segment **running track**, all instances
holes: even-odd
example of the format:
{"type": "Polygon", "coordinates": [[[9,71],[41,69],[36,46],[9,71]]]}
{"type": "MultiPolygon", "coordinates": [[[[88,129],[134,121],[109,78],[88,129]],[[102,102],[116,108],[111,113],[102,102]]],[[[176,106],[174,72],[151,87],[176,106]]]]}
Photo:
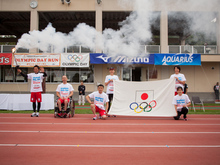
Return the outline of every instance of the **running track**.
{"type": "Polygon", "coordinates": [[[123,164],[128,165],[142,164],[177,165],[185,164],[201,165],[220,164],[220,115],[188,115],[188,121],[180,120],[176,121],[171,118],[121,117],[117,116],[116,118],[111,117],[104,121],[100,120],[92,121],[92,115],[77,115],[73,118],[68,118],[64,119],[58,118],[53,118],[53,114],[41,114],[39,118],[31,118],[29,114],[0,114],[0,165],[10,164],[23,165],[53,164],[51,165],[64,164],[77,164],[82,165],[86,164],[90,165],[109,164],[119,165],[123,164]]]}

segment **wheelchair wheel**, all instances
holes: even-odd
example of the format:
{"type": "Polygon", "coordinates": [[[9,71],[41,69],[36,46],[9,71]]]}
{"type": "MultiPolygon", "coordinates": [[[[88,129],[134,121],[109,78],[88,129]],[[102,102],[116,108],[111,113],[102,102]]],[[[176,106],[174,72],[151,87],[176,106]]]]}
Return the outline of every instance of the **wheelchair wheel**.
{"type": "Polygon", "coordinates": [[[57,116],[58,111],[58,107],[55,107],[54,110],[54,118],[58,117],[57,116]]]}
{"type": "Polygon", "coordinates": [[[75,102],[76,101],[72,100],[71,107],[71,116],[73,117],[75,114],[75,102]]]}

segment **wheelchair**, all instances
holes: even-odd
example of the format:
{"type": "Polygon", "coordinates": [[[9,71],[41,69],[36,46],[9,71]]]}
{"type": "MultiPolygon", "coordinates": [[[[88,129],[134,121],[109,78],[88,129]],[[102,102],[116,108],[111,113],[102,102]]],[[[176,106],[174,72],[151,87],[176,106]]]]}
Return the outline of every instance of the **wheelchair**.
{"type": "Polygon", "coordinates": [[[65,103],[61,104],[61,115],[59,116],[58,117],[59,109],[57,102],[59,98],[56,99],[56,105],[54,109],[54,118],[60,117],[61,118],[69,118],[74,117],[75,113],[75,103],[74,98],[73,100],[71,96],[70,99],[70,100],[68,104],[67,105],[66,115],[64,112],[64,104],[65,103]]]}

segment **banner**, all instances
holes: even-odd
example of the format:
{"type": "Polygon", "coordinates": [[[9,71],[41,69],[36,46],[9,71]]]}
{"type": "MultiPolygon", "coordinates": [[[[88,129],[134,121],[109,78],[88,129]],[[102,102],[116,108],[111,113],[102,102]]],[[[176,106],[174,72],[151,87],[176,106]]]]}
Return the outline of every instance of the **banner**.
{"type": "Polygon", "coordinates": [[[89,67],[89,53],[84,54],[74,53],[62,53],[61,56],[61,67],[73,67],[71,68],[78,67],[76,68],[85,67],[89,67]]]}
{"type": "Polygon", "coordinates": [[[0,53],[0,65],[11,65],[12,55],[12,53],[0,53]]]}
{"type": "Polygon", "coordinates": [[[154,54],[154,57],[155,65],[201,65],[201,54],[154,54]]]}
{"type": "Polygon", "coordinates": [[[93,64],[154,64],[154,55],[152,54],[147,54],[144,56],[130,57],[122,55],[118,55],[114,57],[107,56],[106,54],[100,53],[90,53],[90,63],[93,64]]]}
{"type": "Polygon", "coordinates": [[[136,116],[175,116],[177,115],[174,106],[172,102],[174,96],[175,88],[175,79],[164,79],[166,80],[153,81],[143,82],[139,82],[119,81],[121,80],[114,81],[114,95],[113,102],[111,106],[109,114],[113,115],[136,116]]]}
{"type": "Polygon", "coordinates": [[[12,58],[12,67],[14,67],[18,64],[21,67],[34,67],[32,66],[36,65],[44,67],[60,67],[60,54],[24,54],[16,53],[12,58]],[[16,65],[15,61],[16,59],[17,63],[16,65]]]}

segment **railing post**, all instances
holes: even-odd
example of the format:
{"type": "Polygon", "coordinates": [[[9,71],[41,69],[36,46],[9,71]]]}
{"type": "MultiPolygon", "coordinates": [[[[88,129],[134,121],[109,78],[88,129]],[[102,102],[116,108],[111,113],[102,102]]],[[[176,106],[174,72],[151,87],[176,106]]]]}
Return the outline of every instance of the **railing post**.
{"type": "Polygon", "coordinates": [[[179,53],[182,53],[182,48],[180,44],[179,49],[179,53]]]}
{"type": "Polygon", "coordinates": [[[194,53],[194,48],[192,44],[192,53],[194,53]]]}

